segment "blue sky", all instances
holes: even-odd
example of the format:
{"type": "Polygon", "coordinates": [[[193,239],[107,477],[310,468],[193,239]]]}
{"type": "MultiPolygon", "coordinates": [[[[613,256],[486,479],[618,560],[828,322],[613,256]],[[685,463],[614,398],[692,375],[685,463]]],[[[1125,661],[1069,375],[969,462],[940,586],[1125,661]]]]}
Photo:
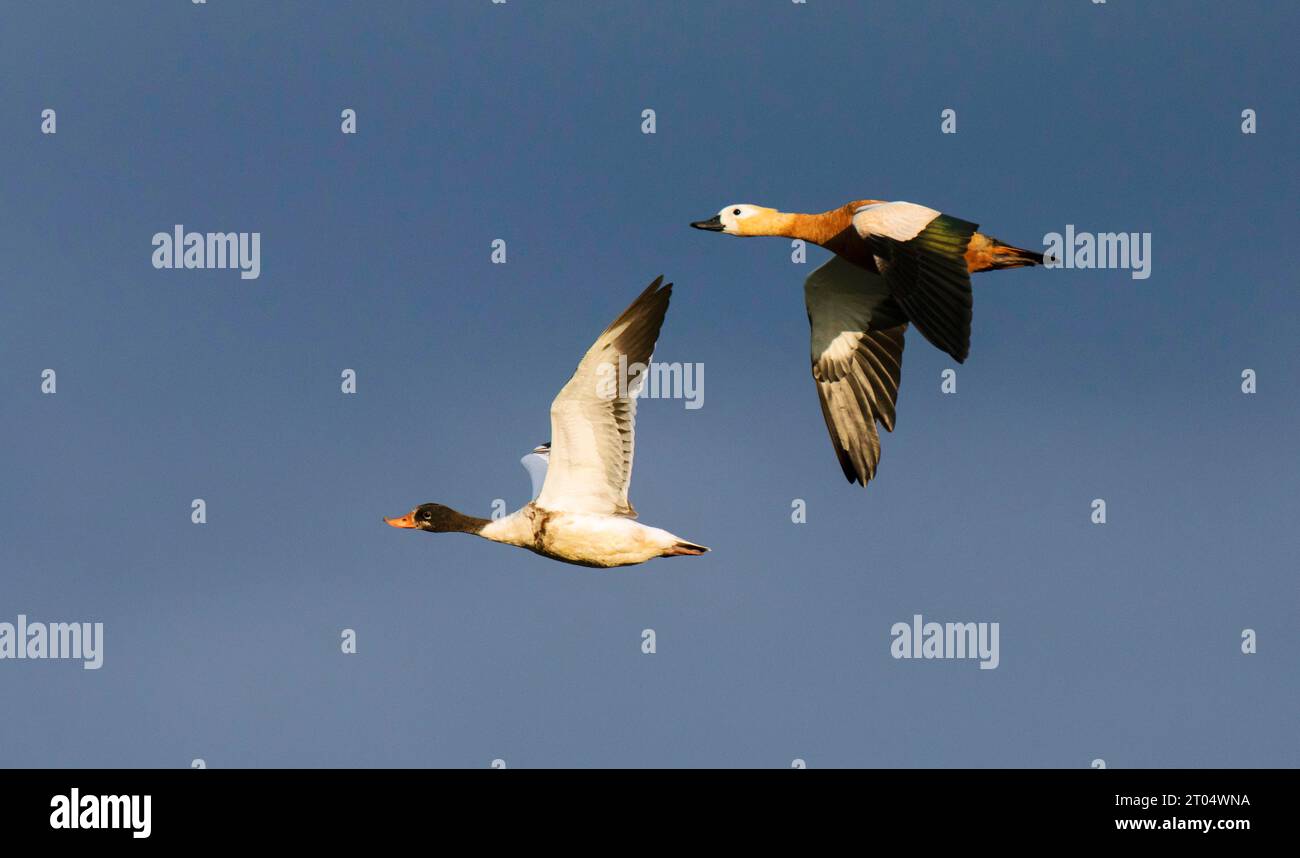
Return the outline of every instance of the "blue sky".
{"type": "Polygon", "coordinates": [[[76,662],[0,661],[6,710],[0,764],[10,766],[397,766],[788,766],[795,757],[815,766],[1296,766],[1296,678],[1297,348],[1295,9],[1283,4],[971,3],[607,3],[258,3],[15,4],[0,34],[0,409],[0,620],[104,622],[104,667],[84,672],[76,662]],[[809,379],[802,279],[826,254],[792,265],[788,241],[711,236],[686,227],[734,201],[816,212],[862,197],[924,202],[1028,248],[1063,228],[1152,233],[1152,277],[1136,282],[1124,271],[1008,271],[976,277],[972,349],[952,396],[938,388],[951,359],[909,334],[897,421],[868,490],[843,482],[809,379]],[[678,284],[655,358],[705,364],[705,407],[642,401],[632,498],[643,520],[714,548],[711,554],[598,573],[466,537],[395,532],[379,520],[431,500],[479,515],[528,500],[520,456],[549,435],[548,404],[600,329],[659,273],[678,284]],[[153,269],[151,236],[178,223],[199,231],[260,231],[262,275],[153,269]],[[918,612],[931,620],[1000,623],[1000,665],[891,659],[889,628],[918,612]],[[939,134],[942,109],[957,110],[958,134],[939,134]],[[341,109],[357,110],[358,134],[340,134],[341,109]],[[208,524],[190,524],[191,499],[207,500],[208,524]],[[358,371],[358,394],[339,393],[342,369],[358,371]],[[57,369],[58,394],[40,394],[42,369],[57,369]],[[57,110],[57,135],[39,133],[42,109],[57,110]],[[508,264],[489,263],[494,238],[508,241],[508,264]],[[340,653],[341,629],[357,630],[358,653],[340,653]],[[1092,499],[1107,499],[1108,523],[1090,523],[1092,499]],[[1240,133],[1244,108],[1258,111],[1258,134],[1240,133]],[[1244,368],[1257,371],[1258,394],[1240,392],[1244,368]],[[641,134],[642,109],[656,110],[657,134],[641,134]],[[1258,631],[1258,653],[1239,651],[1245,628],[1258,631]],[[807,502],[807,524],[790,522],[792,499],[807,502]],[[644,628],[657,631],[657,653],[640,652],[644,628]]]}

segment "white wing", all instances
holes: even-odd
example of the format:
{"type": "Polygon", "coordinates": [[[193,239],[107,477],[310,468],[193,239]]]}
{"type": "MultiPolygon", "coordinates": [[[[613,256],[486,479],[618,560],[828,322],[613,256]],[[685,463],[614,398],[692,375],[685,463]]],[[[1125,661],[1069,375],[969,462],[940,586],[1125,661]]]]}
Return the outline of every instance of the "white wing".
{"type": "Polygon", "coordinates": [[[853,220],[853,224],[860,237],[879,236],[898,241],[907,241],[915,237],[941,213],[934,209],[904,201],[874,203],[856,208],[853,220]]]}
{"type": "Polygon", "coordinates": [[[549,468],[536,505],[546,509],[618,515],[636,517],[627,495],[633,463],[636,395],[644,381],[644,367],[648,367],[669,302],[672,284],[663,285],[660,276],[600,335],[551,405],[552,443],[549,468]]]}
{"type": "Polygon", "coordinates": [[[520,461],[530,477],[532,491],[531,496],[532,500],[536,500],[540,494],[547,474],[549,458],[549,443],[540,447],[522,457],[520,461]]]}

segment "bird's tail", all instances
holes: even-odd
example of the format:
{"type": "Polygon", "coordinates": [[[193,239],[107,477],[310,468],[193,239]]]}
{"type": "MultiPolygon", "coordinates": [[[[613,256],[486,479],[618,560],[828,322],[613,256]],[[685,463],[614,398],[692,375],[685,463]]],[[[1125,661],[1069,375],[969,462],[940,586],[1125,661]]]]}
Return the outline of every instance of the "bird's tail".
{"type": "Polygon", "coordinates": [[[966,254],[969,271],[973,272],[1040,265],[1044,264],[1044,257],[1042,253],[1013,246],[991,237],[976,233],[972,238],[966,254]]]}
{"type": "Polygon", "coordinates": [[[700,555],[709,551],[707,547],[683,541],[679,541],[673,545],[665,552],[665,556],[693,556],[700,555]]]}

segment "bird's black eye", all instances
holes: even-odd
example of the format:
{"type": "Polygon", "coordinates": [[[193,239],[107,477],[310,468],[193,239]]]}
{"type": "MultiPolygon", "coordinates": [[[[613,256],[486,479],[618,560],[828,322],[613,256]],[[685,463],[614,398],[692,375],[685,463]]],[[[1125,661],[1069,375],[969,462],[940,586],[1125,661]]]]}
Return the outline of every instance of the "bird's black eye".
{"type": "Polygon", "coordinates": [[[425,510],[420,513],[418,517],[423,520],[427,521],[431,519],[431,511],[425,510]]]}
{"type": "Polygon", "coordinates": [[[738,216],[741,214],[741,209],[737,208],[733,210],[733,215],[738,216]]]}

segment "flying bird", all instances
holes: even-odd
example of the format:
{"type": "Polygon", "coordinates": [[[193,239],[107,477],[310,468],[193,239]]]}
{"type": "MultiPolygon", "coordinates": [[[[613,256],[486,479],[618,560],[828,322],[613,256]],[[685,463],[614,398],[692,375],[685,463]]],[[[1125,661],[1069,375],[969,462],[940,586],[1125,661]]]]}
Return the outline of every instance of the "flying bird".
{"type": "Polygon", "coordinates": [[[912,323],[925,339],[961,363],[969,355],[972,308],[970,273],[1043,264],[1042,254],[1003,243],[977,231],[978,225],[908,201],[858,200],[819,214],[790,213],[751,204],[730,204],[710,219],[691,223],[694,228],[740,236],[779,236],[814,243],[836,254],[806,278],[803,290],[811,329],[811,366],[829,435],[846,479],[864,486],[874,477],[881,456],[877,422],[890,432],[894,427],[905,330],[912,323]]]}
{"type": "Polygon", "coordinates": [[[538,446],[521,460],[533,481],[534,499],[517,511],[494,521],[466,515],[436,503],[423,503],[404,516],[384,519],[391,527],[432,532],[461,532],[529,550],[556,560],[591,567],[613,567],[638,564],[657,557],[700,555],[710,550],[661,529],[640,524],[628,497],[633,461],[636,400],[669,304],[672,283],[664,285],[661,275],[596,339],[550,407],[552,441],[538,446]]]}

